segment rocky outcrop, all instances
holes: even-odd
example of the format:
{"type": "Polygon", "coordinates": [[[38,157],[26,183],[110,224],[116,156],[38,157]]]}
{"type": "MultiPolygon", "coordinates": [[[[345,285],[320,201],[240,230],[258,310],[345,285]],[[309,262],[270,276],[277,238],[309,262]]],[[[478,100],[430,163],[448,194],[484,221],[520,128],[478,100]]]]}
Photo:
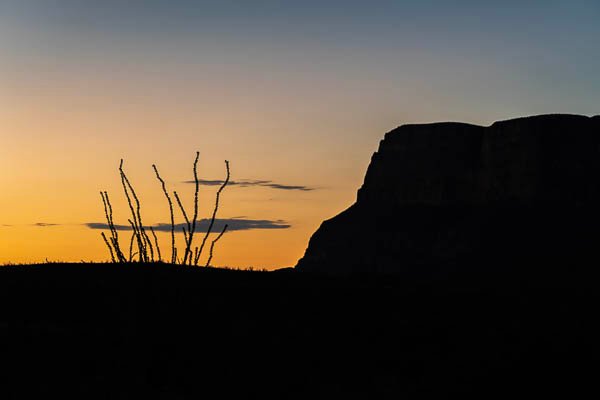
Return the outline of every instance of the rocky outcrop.
{"type": "Polygon", "coordinates": [[[420,270],[419,266],[442,268],[480,261],[490,262],[568,258],[577,255],[593,255],[600,246],[600,220],[597,210],[600,206],[600,116],[590,117],[571,115],[544,115],[497,122],[488,127],[457,123],[440,123],[402,126],[388,133],[373,156],[355,204],[337,216],[324,222],[311,238],[305,254],[296,267],[301,270],[337,273],[394,273],[420,270]]]}

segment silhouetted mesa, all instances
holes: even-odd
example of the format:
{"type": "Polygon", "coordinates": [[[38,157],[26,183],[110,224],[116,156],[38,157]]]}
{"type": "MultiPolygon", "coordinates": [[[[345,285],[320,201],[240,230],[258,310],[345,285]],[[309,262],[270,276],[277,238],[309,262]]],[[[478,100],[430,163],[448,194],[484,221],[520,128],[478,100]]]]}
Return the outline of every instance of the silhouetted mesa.
{"type": "Polygon", "coordinates": [[[445,274],[468,267],[473,271],[496,265],[499,271],[518,266],[543,267],[544,262],[559,263],[599,259],[600,227],[600,116],[590,117],[571,115],[543,115],[497,122],[488,127],[459,123],[440,123],[402,126],[386,134],[369,165],[363,185],[358,192],[356,203],[340,214],[324,222],[311,238],[304,256],[296,265],[299,270],[333,273],[445,274]]]}

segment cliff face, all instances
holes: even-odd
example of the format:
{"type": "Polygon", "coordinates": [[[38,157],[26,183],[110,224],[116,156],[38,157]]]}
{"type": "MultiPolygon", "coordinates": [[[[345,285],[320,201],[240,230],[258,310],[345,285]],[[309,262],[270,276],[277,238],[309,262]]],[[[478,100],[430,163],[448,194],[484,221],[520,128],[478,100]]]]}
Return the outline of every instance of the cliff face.
{"type": "Polygon", "coordinates": [[[417,271],[419,265],[439,267],[478,260],[487,261],[565,257],[574,252],[578,254],[592,253],[596,243],[600,244],[600,220],[596,209],[600,208],[600,116],[545,115],[497,122],[488,127],[457,123],[442,123],[402,126],[386,134],[369,165],[363,186],[359,189],[356,203],[336,217],[324,222],[311,239],[305,254],[296,267],[302,270],[339,273],[360,272],[378,272],[389,273],[417,271]]]}

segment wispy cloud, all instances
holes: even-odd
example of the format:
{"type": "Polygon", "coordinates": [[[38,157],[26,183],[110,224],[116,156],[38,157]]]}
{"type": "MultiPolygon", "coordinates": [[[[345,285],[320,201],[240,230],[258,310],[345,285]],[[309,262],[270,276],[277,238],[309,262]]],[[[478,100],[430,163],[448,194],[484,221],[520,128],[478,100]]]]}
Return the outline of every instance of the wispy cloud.
{"type": "MultiPolygon", "coordinates": [[[[267,180],[251,180],[245,179],[243,180],[233,181],[229,181],[228,185],[243,187],[247,187],[258,186],[267,187],[275,189],[286,190],[309,191],[317,190],[312,187],[301,185],[289,185],[277,183],[267,180]]],[[[220,186],[225,182],[222,180],[211,180],[199,179],[200,184],[208,186],[220,186]]],[[[193,181],[185,181],[185,183],[196,183],[193,181]]]]}
{"type": "Polygon", "coordinates": [[[316,189],[314,188],[304,186],[294,185],[286,185],[274,183],[269,183],[262,186],[265,186],[270,187],[275,189],[290,190],[311,191],[316,189]]]}
{"type": "Polygon", "coordinates": [[[41,227],[48,227],[57,226],[61,224],[51,223],[38,222],[31,225],[41,227]]]}
{"type": "MultiPolygon", "coordinates": [[[[216,219],[213,228],[213,232],[217,232],[223,229],[224,225],[228,224],[228,231],[237,231],[263,229],[286,229],[292,226],[284,220],[258,220],[238,218],[231,218],[229,219],[216,219]]],[[[202,219],[198,221],[196,232],[206,232],[210,223],[210,219],[202,219]]],[[[155,231],[171,232],[171,224],[167,223],[159,223],[152,226],[155,231]]],[[[108,229],[107,223],[98,223],[92,222],[84,224],[89,228],[94,229],[108,229]]],[[[128,225],[115,225],[115,229],[123,231],[130,231],[133,229],[128,225]]],[[[183,223],[175,225],[176,232],[180,232],[183,227],[188,227],[183,223]]]]}

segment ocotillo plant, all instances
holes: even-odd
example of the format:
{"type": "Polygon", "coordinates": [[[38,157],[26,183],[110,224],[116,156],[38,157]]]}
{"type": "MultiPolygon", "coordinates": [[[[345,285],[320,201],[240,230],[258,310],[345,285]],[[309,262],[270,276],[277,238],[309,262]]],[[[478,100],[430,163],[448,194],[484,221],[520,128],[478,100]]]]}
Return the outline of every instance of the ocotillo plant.
{"type": "MultiPolygon", "coordinates": [[[[120,161],[119,170],[122,185],[132,218],[128,220],[132,233],[130,240],[128,258],[124,255],[119,241],[118,228],[114,223],[112,205],[106,191],[100,193],[102,198],[107,225],[110,232],[109,239],[103,231],[101,235],[108,248],[113,263],[119,263],[132,262],[137,254],[137,262],[162,262],[162,255],[158,239],[153,227],[148,227],[152,235],[154,242],[150,240],[142,220],[140,200],[123,169],[123,160],[120,161]],[[134,252],[134,242],[137,246],[137,251],[134,252]]],[[[190,220],[178,194],[175,190],[173,193],[185,222],[182,226],[185,246],[183,258],[180,264],[192,266],[197,266],[201,256],[208,237],[212,231],[219,207],[220,195],[229,182],[230,176],[229,161],[225,161],[227,175],[216,195],[215,206],[205,235],[199,247],[195,246],[192,253],[194,235],[198,225],[198,195],[200,182],[198,177],[197,168],[200,152],[196,152],[193,168],[195,188],[194,199],[194,211],[190,220]]],[[[175,222],[173,202],[157,167],[154,163],[152,167],[169,205],[171,228],[171,254],[170,263],[175,264],[179,261],[177,249],[175,245],[175,222]]],[[[215,244],[224,234],[229,226],[225,225],[222,231],[211,243],[208,260],[205,266],[209,266],[212,259],[215,244]]]]}

